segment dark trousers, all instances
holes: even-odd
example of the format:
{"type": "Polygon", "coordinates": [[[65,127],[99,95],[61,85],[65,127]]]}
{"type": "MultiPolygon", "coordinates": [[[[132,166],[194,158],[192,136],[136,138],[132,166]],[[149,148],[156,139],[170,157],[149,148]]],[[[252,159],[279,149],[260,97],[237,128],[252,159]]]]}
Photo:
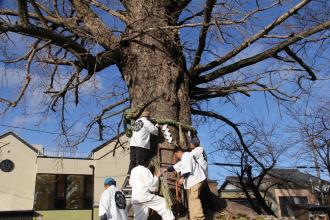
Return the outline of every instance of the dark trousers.
{"type": "Polygon", "coordinates": [[[210,190],[207,180],[205,180],[203,184],[203,186],[201,192],[200,197],[202,204],[204,212],[207,210],[216,211],[216,204],[218,199],[214,193],[210,190]]]}
{"type": "Polygon", "coordinates": [[[128,172],[127,174],[130,174],[131,170],[140,162],[144,162],[149,159],[149,152],[150,150],[145,148],[133,146],[130,146],[130,162],[128,172]]]}

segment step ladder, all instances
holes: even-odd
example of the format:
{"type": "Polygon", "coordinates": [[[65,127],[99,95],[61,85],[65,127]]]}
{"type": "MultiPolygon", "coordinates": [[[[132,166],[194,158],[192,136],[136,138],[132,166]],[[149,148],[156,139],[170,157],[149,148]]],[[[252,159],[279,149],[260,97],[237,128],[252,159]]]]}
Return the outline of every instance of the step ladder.
{"type": "Polygon", "coordinates": [[[127,175],[125,179],[121,189],[125,195],[127,202],[130,202],[131,200],[132,193],[132,189],[130,185],[129,184],[129,177],[131,176],[127,175]]]}
{"type": "Polygon", "coordinates": [[[125,196],[126,197],[127,211],[129,219],[133,219],[134,218],[134,214],[132,208],[131,210],[132,205],[131,202],[132,192],[132,188],[129,184],[129,177],[131,176],[127,175],[124,181],[121,189],[125,196]]]}

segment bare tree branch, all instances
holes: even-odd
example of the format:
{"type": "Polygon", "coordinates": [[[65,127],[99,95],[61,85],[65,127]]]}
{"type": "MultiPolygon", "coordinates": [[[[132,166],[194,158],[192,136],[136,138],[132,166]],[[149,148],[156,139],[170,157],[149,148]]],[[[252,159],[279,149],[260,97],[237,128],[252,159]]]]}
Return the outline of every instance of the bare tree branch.
{"type": "Polygon", "coordinates": [[[195,109],[191,109],[192,114],[205,116],[213,118],[220,120],[224,122],[234,129],[239,138],[241,146],[242,146],[244,150],[262,169],[266,169],[264,165],[258,160],[252,152],[250,152],[249,148],[245,143],[242,135],[237,125],[225,117],[221,115],[214,112],[208,111],[203,111],[195,109]]]}
{"type": "Polygon", "coordinates": [[[48,28],[47,22],[44,16],[43,16],[41,11],[37,5],[35,1],[36,0],[30,0],[31,3],[35,11],[38,16],[39,19],[45,28],[48,28]]]}
{"type": "Polygon", "coordinates": [[[87,28],[93,35],[93,36],[97,42],[105,48],[109,49],[114,48],[118,46],[118,39],[112,32],[97,15],[96,15],[85,1],[86,0],[71,0],[72,4],[72,5],[77,13],[78,17],[83,21],[87,28]]]}
{"type": "Polygon", "coordinates": [[[201,73],[209,70],[224,63],[235,56],[243,50],[259,39],[267,34],[273,29],[297,12],[308,3],[312,0],[303,0],[296,5],[287,12],[282,15],[276,19],[269,25],[267,27],[243,42],[240,46],[231,51],[219,59],[211,62],[205,65],[195,68],[194,74],[199,74],[201,73]]]}
{"type": "Polygon", "coordinates": [[[288,47],[287,47],[283,49],[286,50],[284,51],[298,63],[303,67],[310,76],[310,78],[308,79],[315,81],[317,79],[316,75],[310,67],[301,59],[288,47]]]}
{"type": "Polygon", "coordinates": [[[209,27],[209,21],[210,23],[213,8],[216,2],[216,0],[208,0],[206,3],[204,11],[205,11],[204,16],[204,23],[205,25],[201,28],[199,36],[199,42],[192,65],[189,71],[190,72],[192,72],[194,69],[200,62],[202,54],[205,48],[206,40],[207,35],[209,27]]]}
{"type": "Polygon", "coordinates": [[[202,15],[204,14],[204,9],[190,16],[185,18],[177,23],[177,25],[182,25],[186,22],[192,19],[202,15]]]}
{"type": "Polygon", "coordinates": [[[326,21],[326,22],[320,24],[307,30],[301,32],[296,34],[288,39],[265,51],[256,55],[239,61],[228,65],[208,74],[201,76],[196,78],[195,81],[196,84],[200,84],[212,81],[218,78],[233,72],[247,66],[249,66],[262,61],[266,59],[270,58],[290,45],[306,37],[330,28],[330,21],[326,21]]]}
{"type": "Polygon", "coordinates": [[[18,4],[18,10],[20,18],[20,23],[25,26],[29,24],[28,9],[27,4],[27,0],[17,0],[18,4]]]}
{"type": "Polygon", "coordinates": [[[109,13],[109,14],[118,18],[124,22],[127,23],[128,21],[125,15],[121,12],[116,11],[109,8],[101,3],[100,3],[96,0],[86,0],[84,1],[89,2],[99,8],[109,13]]]}

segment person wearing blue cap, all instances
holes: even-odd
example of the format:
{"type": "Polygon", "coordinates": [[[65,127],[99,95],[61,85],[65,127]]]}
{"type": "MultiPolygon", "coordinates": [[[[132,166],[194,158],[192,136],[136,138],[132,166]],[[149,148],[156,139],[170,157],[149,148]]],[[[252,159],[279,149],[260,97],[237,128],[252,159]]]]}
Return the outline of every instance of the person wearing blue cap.
{"type": "Polygon", "coordinates": [[[116,181],[111,177],[109,177],[104,180],[104,186],[105,190],[101,195],[99,206],[99,214],[100,220],[128,220],[128,217],[126,207],[126,199],[124,194],[121,190],[116,187],[116,181]]]}

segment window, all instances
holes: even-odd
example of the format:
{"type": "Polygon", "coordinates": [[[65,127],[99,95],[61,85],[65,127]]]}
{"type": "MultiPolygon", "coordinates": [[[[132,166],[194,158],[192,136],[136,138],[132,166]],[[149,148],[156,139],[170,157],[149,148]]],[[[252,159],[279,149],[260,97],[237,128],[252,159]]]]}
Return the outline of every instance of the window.
{"type": "Polygon", "coordinates": [[[40,210],[51,209],[55,209],[55,191],[56,175],[53,175],[43,174],[41,175],[37,175],[36,180],[35,200],[34,204],[35,208],[39,209],[40,210]]]}
{"type": "Polygon", "coordinates": [[[15,165],[14,164],[11,160],[7,159],[0,162],[0,169],[4,172],[10,172],[14,169],[15,165]]]}
{"type": "Polygon", "coordinates": [[[304,204],[308,204],[308,200],[307,197],[303,196],[296,196],[292,197],[288,196],[280,196],[279,198],[281,213],[281,217],[294,217],[295,215],[294,216],[295,205],[304,204]]]}
{"type": "Polygon", "coordinates": [[[44,210],[81,209],[90,209],[93,203],[92,198],[92,191],[93,185],[92,176],[88,175],[74,175],[52,174],[37,174],[34,207],[35,210],[44,210]]]}

